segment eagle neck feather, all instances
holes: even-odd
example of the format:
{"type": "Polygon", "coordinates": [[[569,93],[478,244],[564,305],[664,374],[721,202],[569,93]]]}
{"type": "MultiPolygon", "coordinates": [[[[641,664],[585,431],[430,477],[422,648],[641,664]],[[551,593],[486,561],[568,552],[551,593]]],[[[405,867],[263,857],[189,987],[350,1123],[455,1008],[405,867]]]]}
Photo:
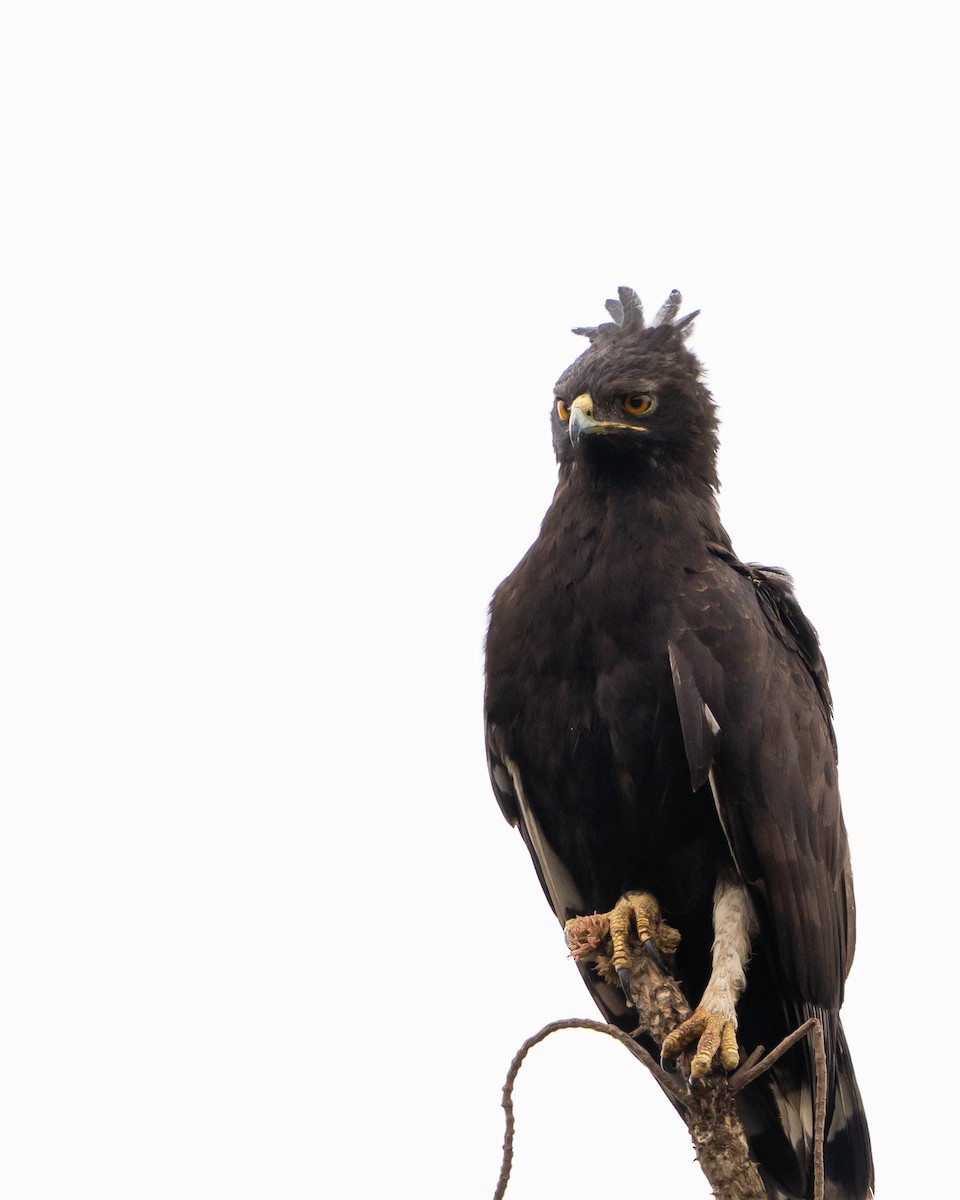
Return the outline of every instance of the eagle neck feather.
{"type": "Polygon", "coordinates": [[[543,532],[565,526],[576,528],[585,541],[599,541],[601,537],[612,535],[623,539],[622,548],[649,544],[653,541],[668,541],[676,547],[704,547],[709,543],[729,547],[729,538],[721,523],[715,489],[707,480],[686,475],[676,470],[648,471],[629,474],[576,461],[562,465],[554,498],[543,524],[543,532]]]}

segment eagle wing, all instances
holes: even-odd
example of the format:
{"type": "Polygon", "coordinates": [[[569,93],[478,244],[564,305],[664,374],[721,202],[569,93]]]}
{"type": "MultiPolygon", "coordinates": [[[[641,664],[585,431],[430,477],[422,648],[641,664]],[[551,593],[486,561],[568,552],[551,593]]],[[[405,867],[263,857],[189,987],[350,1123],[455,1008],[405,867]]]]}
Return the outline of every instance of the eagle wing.
{"type": "Polygon", "coordinates": [[[718,815],[738,872],[755,897],[771,960],[777,965],[786,996],[795,1000],[795,1016],[832,1014],[839,1008],[855,942],[853,894],[846,834],[841,814],[829,686],[815,631],[801,611],[786,573],[741,563],[719,547],[709,569],[692,576],[691,591],[685,601],[683,629],[669,647],[672,675],[693,789],[709,780],[718,815]]]}

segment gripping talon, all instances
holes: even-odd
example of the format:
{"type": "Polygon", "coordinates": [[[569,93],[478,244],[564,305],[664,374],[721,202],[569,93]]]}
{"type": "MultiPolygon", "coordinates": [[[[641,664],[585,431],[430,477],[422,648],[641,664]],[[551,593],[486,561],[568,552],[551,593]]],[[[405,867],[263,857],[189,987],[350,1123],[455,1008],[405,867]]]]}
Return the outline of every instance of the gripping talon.
{"type": "Polygon", "coordinates": [[[739,1052],[734,1022],[722,1013],[707,1009],[700,1005],[689,1018],[678,1026],[663,1040],[661,1055],[676,1058],[684,1048],[696,1042],[696,1050],[691,1061],[691,1078],[703,1078],[712,1070],[715,1062],[725,1073],[735,1070],[739,1062],[739,1052]]]}
{"type": "Polygon", "coordinates": [[[669,975],[670,973],[661,956],[653,937],[648,937],[642,944],[643,949],[663,974],[669,975]]]}
{"type": "Polygon", "coordinates": [[[672,958],[680,939],[679,932],[664,922],[655,898],[649,893],[633,891],[624,894],[609,912],[568,918],[564,927],[565,940],[572,957],[582,963],[593,961],[595,970],[614,987],[613,972],[617,977],[628,1005],[634,1007],[634,989],[645,985],[653,964],[661,975],[669,977],[672,973],[665,963],[663,955],[672,958]]]}

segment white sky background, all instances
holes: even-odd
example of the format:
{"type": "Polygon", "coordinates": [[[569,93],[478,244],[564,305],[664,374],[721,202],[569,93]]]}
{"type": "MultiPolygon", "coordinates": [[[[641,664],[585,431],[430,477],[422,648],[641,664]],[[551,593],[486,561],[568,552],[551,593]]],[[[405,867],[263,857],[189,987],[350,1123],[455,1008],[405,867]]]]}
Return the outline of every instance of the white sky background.
{"type": "MultiPolygon", "coordinates": [[[[946,1173],[954,1136],[933,1092],[951,1085],[945,1005],[953,998],[956,801],[956,312],[955,43],[945,5],[602,4],[372,5],[331,16],[314,4],[23,5],[0,39],[2,265],[0,483],[3,834],[0,840],[2,1191],[12,1197],[491,1196],[499,1169],[502,1077],[518,1044],[552,1018],[594,1014],[517,835],[502,822],[486,778],[481,739],[481,649],[488,596],[533,539],[555,482],[547,422],[553,381],[584,345],[568,329],[603,319],[603,299],[630,283],[654,309],[674,286],[702,313],[693,341],[722,410],[723,517],[742,557],[788,566],[823,641],[834,683],[846,812],[859,890],[861,939],[844,1015],[873,1131],[881,1196],[920,1195],[946,1173]]],[[[640,1067],[612,1041],[567,1032],[534,1051],[518,1083],[514,1199],[588,1195],[708,1197],[681,1123],[640,1067]]]]}

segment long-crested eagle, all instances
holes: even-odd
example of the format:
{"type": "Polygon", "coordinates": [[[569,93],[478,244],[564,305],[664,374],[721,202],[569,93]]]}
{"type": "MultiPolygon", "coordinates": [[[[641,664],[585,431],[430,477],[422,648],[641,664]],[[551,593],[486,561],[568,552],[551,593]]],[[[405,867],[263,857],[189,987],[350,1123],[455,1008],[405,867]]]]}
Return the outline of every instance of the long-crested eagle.
{"type": "MultiPolygon", "coordinates": [[[[812,1015],[822,1020],[829,1064],[825,1172],[827,1200],[864,1200],[872,1194],[873,1170],[866,1120],[838,1013],[855,945],[855,909],[847,839],[841,812],[830,691],[818,640],[783,571],[740,561],[718,516],[717,417],[697,359],[684,343],[697,313],[677,319],[681,297],[675,290],[648,326],[635,292],[623,287],[606,306],[612,321],[576,331],[591,343],[556,383],[551,420],[560,481],[537,540],[493,596],[486,647],[485,719],[490,776],[502,811],[523,836],[547,898],[560,920],[613,908],[622,895],[639,890],[656,898],[665,920],[682,934],[673,971],[694,1012],[700,1071],[732,1068],[740,1047],[772,1046],[812,1015]]],[[[808,1200],[813,1190],[813,1056],[797,1047],[737,1099],[749,1146],[770,1197],[808,1200]]],[[[634,1026],[623,995],[584,967],[584,977],[606,1017],[628,1031],[634,1026]]]]}

